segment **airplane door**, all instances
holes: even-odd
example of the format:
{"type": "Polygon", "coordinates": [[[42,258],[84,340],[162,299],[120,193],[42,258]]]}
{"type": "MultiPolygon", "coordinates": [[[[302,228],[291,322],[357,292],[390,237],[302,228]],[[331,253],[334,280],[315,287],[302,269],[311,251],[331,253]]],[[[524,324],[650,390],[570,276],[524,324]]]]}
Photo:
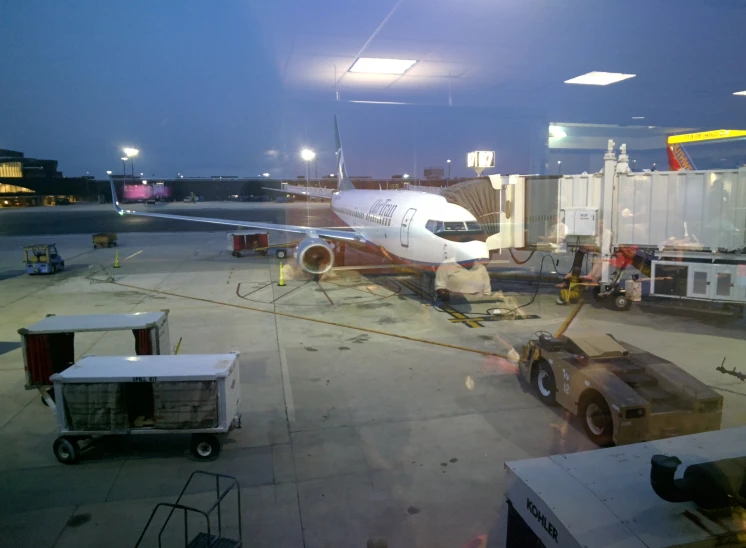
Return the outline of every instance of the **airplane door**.
{"type": "Polygon", "coordinates": [[[402,247],[409,247],[409,228],[412,220],[417,210],[411,207],[406,213],[402,220],[400,232],[400,236],[401,242],[402,247]]]}

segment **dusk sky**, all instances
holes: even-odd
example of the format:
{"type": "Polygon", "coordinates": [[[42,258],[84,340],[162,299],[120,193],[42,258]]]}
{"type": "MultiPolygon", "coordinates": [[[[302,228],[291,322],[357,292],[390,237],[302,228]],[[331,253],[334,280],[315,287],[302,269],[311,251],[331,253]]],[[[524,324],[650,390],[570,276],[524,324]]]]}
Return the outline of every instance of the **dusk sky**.
{"type": "Polygon", "coordinates": [[[305,171],[297,152],[305,145],[318,151],[320,175],[333,167],[333,114],[339,115],[349,170],[353,174],[382,176],[415,171],[453,159],[453,175],[466,175],[465,152],[480,148],[496,150],[501,172],[534,172],[548,123],[554,121],[631,125],[633,116],[646,116],[644,124],[675,127],[746,128],[746,97],[732,94],[746,89],[746,39],[741,27],[746,18],[746,3],[734,0],[632,0],[624,3],[591,1],[386,0],[381,2],[220,1],[102,1],[0,0],[0,49],[4,52],[0,86],[0,147],[23,151],[30,157],[58,159],[65,176],[122,171],[121,146],[140,148],[135,170],[151,175],[254,175],[267,171],[278,177],[293,177],[305,171]],[[345,73],[359,55],[415,59],[420,62],[404,77],[388,80],[345,73]],[[563,81],[594,69],[635,74],[635,78],[609,86],[571,86],[563,81]],[[398,102],[405,105],[368,104],[350,101],[398,102]]]}

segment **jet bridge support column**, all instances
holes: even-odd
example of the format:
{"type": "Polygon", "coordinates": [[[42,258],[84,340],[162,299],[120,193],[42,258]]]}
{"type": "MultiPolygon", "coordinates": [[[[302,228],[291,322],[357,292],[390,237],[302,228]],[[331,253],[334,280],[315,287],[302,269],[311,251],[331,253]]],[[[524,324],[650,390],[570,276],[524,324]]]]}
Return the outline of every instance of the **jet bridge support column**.
{"type": "Polygon", "coordinates": [[[614,151],[614,141],[610,139],[608,142],[608,148],[604,158],[604,165],[602,195],[601,210],[601,252],[602,268],[600,282],[604,286],[609,283],[610,262],[612,258],[613,232],[613,225],[612,212],[614,200],[617,160],[614,151]]]}

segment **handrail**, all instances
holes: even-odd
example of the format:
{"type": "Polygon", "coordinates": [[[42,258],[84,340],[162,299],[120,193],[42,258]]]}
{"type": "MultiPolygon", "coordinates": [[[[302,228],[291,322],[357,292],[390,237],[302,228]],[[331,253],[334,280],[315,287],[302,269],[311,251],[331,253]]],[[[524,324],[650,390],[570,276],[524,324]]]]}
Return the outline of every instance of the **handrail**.
{"type": "Polygon", "coordinates": [[[142,532],[136,544],[135,548],[139,546],[156,514],[160,507],[169,507],[170,511],[159,532],[158,537],[158,546],[161,547],[162,536],[175,510],[184,510],[184,520],[185,548],[188,544],[188,512],[191,511],[199,513],[206,519],[207,525],[207,533],[209,538],[211,530],[210,515],[217,507],[218,513],[218,537],[222,536],[222,520],[221,503],[234,486],[237,488],[238,522],[239,538],[242,538],[241,504],[240,487],[236,479],[227,475],[197,470],[192,473],[179,494],[175,503],[158,503],[151,513],[151,515],[142,532]],[[192,480],[197,475],[215,476],[217,500],[205,511],[195,508],[185,506],[179,503],[187,490],[192,480]],[[230,480],[230,484],[220,493],[220,478],[224,478],[230,480]]]}
{"type": "MultiPolygon", "coordinates": [[[[151,513],[150,517],[143,530],[135,546],[137,548],[142,541],[152,521],[160,507],[170,507],[169,520],[175,509],[184,510],[185,520],[185,548],[188,544],[188,531],[187,512],[195,512],[201,514],[206,519],[207,525],[207,532],[210,536],[210,522],[208,514],[201,510],[176,503],[169,503],[161,502],[156,505],[151,513]]],[[[159,532],[158,539],[158,546],[161,547],[162,541],[162,534],[165,527],[159,532]]]]}
{"type": "MultiPolygon", "coordinates": [[[[189,477],[181,491],[176,501],[177,505],[179,503],[195,475],[216,476],[216,493],[218,497],[217,505],[221,501],[234,484],[238,485],[236,479],[227,475],[196,470],[189,477]],[[222,477],[232,480],[233,484],[225,490],[222,496],[219,493],[219,478],[222,477]]],[[[165,521],[158,536],[162,534],[169,522],[173,514],[173,509],[172,509],[165,521]]],[[[220,510],[219,511],[219,528],[218,535],[220,536],[222,532],[220,510]]],[[[208,515],[214,510],[215,506],[214,504],[207,512],[208,515]]]]}

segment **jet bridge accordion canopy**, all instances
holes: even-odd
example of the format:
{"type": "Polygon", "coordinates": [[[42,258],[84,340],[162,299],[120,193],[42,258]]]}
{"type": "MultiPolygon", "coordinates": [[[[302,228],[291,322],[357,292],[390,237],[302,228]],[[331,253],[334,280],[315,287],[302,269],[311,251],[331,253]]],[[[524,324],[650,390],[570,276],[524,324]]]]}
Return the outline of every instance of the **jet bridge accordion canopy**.
{"type": "Polygon", "coordinates": [[[488,236],[496,234],[500,231],[500,191],[494,189],[487,177],[478,179],[466,181],[443,189],[441,193],[449,202],[462,206],[474,215],[484,231],[488,236]]]}

